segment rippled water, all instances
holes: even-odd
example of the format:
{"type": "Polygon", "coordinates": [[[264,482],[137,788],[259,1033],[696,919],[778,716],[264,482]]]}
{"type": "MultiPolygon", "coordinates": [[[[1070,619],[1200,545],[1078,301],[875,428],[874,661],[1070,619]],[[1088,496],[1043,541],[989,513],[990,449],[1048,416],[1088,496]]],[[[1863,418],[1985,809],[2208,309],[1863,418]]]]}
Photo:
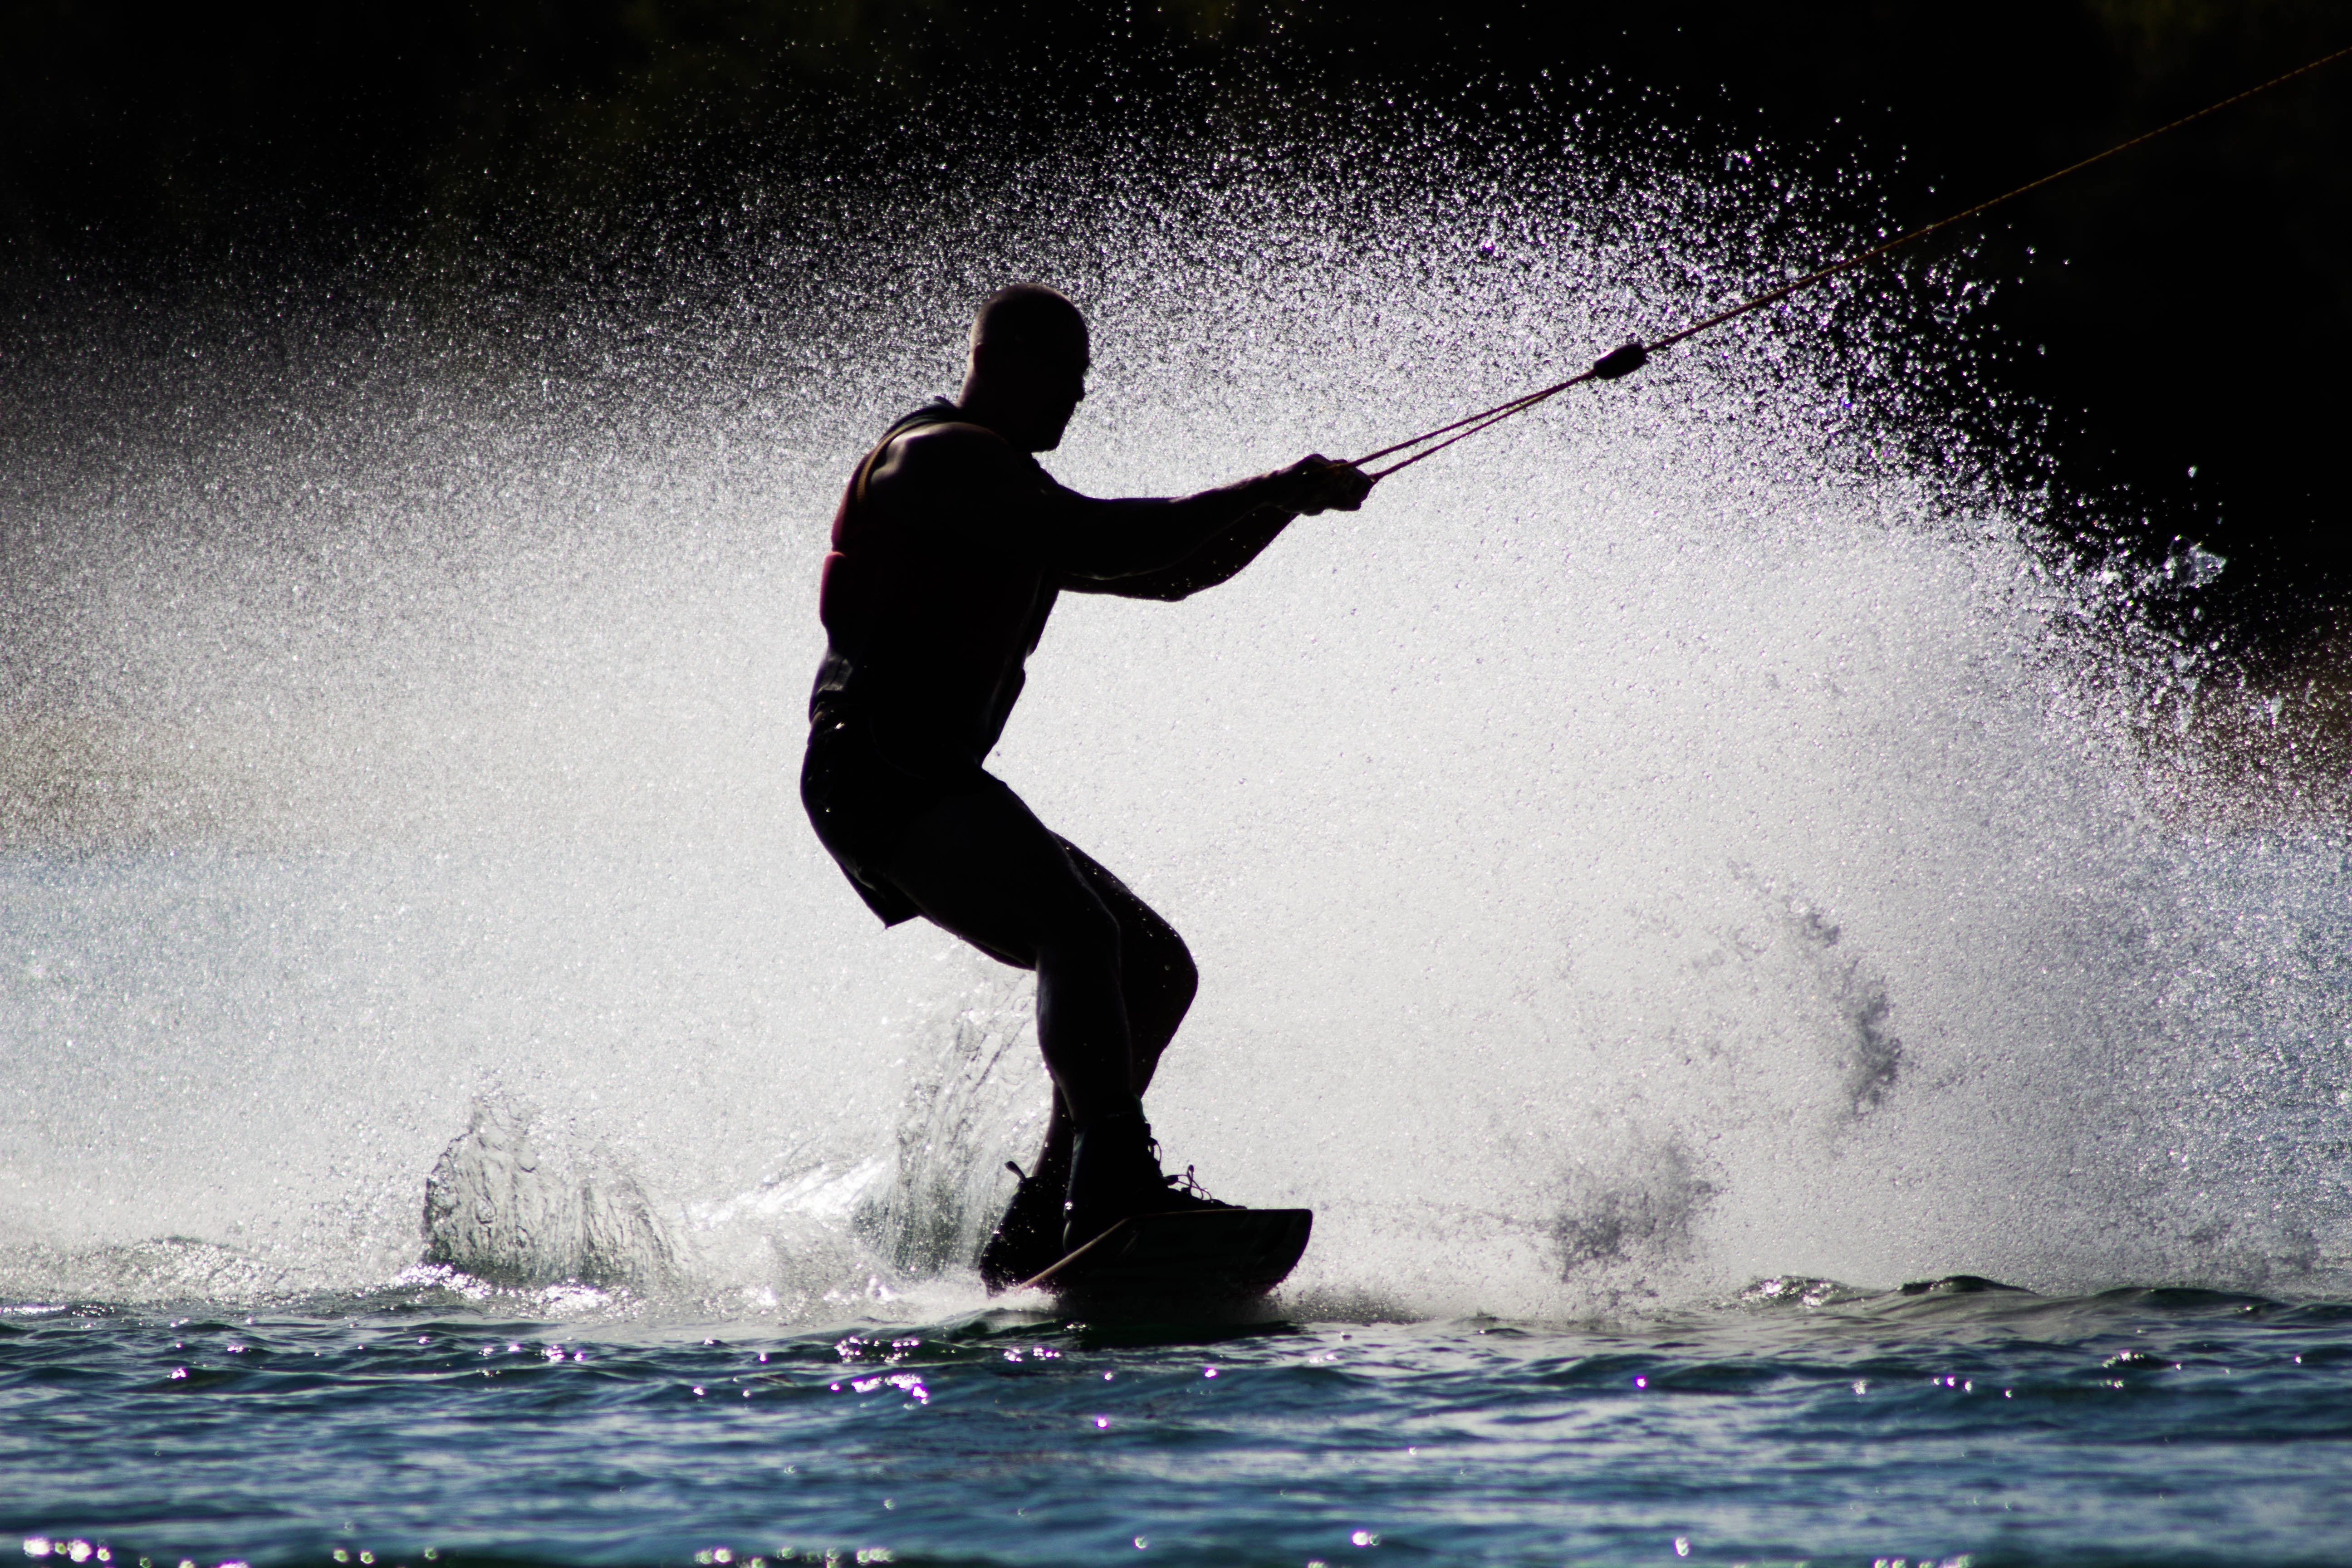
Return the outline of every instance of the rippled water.
{"type": "Polygon", "coordinates": [[[1843,1292],[1814,1281],[1768,1281],[1740,1302],[1614,1328],[1548,1328],[1480,1318],[1411,1324],[1093,1325],[1002,1310],[922,1323],[781,1331],[757,1321],[663,1328],[505,1318],[427,1289],[312,1312],[177,1318],[101,1310],[12,1308],[0,1322],[1,1523],[34,1555],[106,1551],[113,1561],[441,1563],[2341,1563],[2352,1529],[2352,1308],[2170,1289],[2051,1299],[1959,1280],[1913,1294],[1843,1292]]]}

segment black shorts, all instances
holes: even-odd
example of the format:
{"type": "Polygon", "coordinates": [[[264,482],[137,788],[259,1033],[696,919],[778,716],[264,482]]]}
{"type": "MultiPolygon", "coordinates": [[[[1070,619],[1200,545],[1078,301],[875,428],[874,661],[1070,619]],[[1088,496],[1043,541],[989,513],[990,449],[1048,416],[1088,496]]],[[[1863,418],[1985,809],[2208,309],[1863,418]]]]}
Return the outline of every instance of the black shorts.
{"type": "Polygon", "coordinates": [[[861,897],[887,927],[905,921],[921,912],[886,874],[908,826],[946,801],[982,793],[1012,791],[974,762],[958,758],[927,758],[919,770],[903,765],[886,754],[866,725],[854,719],[821,712],[812,725],[801,781],[802,800],[817,834],[861,897]]]}

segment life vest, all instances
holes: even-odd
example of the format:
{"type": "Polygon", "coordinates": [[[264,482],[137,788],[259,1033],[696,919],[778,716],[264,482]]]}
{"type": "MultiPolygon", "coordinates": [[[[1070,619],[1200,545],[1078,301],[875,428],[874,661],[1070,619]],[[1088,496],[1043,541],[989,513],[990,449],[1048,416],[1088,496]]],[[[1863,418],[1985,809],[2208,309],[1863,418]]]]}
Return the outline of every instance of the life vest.
{"type": "Polygon", "coordinates": [[[829,534],[830,548],[822,563],[819,591],[819,616],[832,643],[837,647],[856,644],[864,629],[860,608],[876,592],[875,572],[861,569],[845,546],[866,531],[860,527],[869,509],[867,491],[872,470],[892,441],[910,431],[956,420],[960,416],[953,405],[939,399],[898,420],[858,463],[837,506],[829,534]]]}
{"type": "MultiPolygon", "coordinates": [[[[937,752],[975,762],[993,746],[1025,681],[1025,657],[1034,647],[1058,594],[1059,574],[1046,563],[950,510],[911,518],[884,517],[868,495],[872,470],[892,441],[916,429],[961,419],[955,405],[940,400],[896,422],[855,469],[835,513],[819,585],[819,611],[829,646],[812,698],[812,717],[829,706],[856,710],[888,752],[912,768],[937,752]]],[[[1036,482],[1036,504],[1046,505],[1057,487],[1033,460],[1024,459],[1036,482]]],[[[975,491],[975,506],[1021,507],[1024,499],[975,491]]]]}

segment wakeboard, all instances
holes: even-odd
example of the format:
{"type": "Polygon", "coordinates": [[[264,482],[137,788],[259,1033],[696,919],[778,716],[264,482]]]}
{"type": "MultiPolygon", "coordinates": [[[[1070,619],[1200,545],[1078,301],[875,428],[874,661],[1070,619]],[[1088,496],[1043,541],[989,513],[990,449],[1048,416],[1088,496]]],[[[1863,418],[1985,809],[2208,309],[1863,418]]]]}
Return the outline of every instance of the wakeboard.
{"type": "Polygon", "coordinates": [[[1053,1293],[1064,1305],[1126,1306],[1232,1304],[1265,1295],[1283,1281],[1303,1255],[1312,1231],[1310,1209],[1257,1209],[1239,1207],[1140,1215],[1125,1219],[1017,1287],[1053,1293]]]}

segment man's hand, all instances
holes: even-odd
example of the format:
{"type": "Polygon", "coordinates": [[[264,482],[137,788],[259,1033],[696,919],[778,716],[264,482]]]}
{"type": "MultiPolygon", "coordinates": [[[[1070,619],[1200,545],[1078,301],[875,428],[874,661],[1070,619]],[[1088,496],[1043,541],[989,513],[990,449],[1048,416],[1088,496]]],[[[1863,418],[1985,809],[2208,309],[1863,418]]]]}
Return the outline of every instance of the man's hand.
{"type": "Polygon", "coordinates": [[[1372,488],[1372,480],[1352,465],[1312,454],[1271,477],[1277,487],[1282,509],[1310,516],[1332,510],[1357,510],[1372,488]]]}

